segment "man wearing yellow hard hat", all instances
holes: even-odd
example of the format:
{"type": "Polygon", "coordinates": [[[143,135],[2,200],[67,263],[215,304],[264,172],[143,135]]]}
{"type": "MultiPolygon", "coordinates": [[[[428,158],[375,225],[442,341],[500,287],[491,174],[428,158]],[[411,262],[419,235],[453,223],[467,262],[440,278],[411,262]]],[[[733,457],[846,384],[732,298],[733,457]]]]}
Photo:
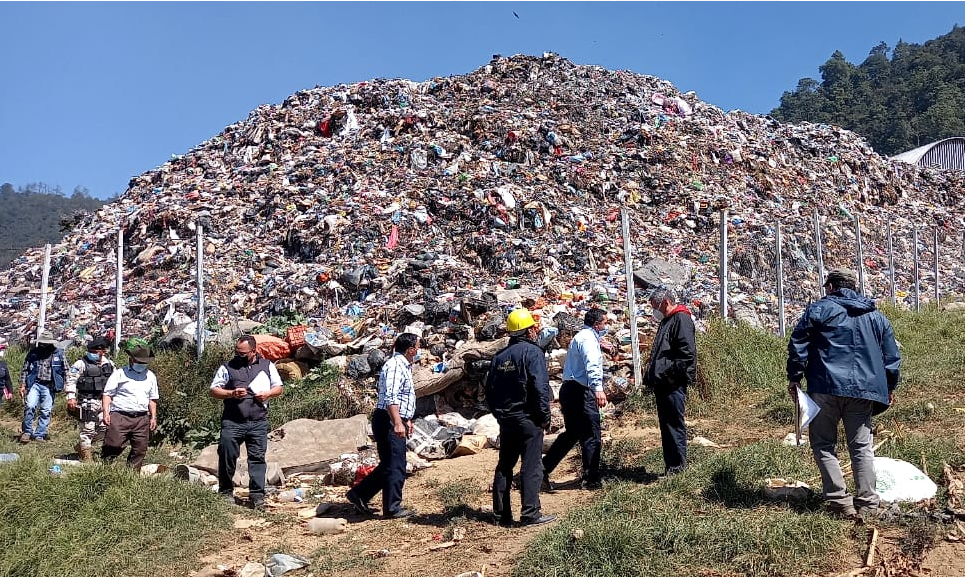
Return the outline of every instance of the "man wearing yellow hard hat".
{"type": "Polygon", "coordinates": [[[550,425],[550,391],[545,357],[541,348],[536,344],[538,327],[531,313],[526,308],[517,308],[507,316],[506,329],[510,336],[509,344],[493,357],[485,388],[487,401],[500,426],[500,441],[499,456],[492,487],[494,516],[499,524],[508,526],[514,523],[510,501],[511,481],[516,463],[522,458],[520,482],[522,508],[520,518],[520,525],[535,525],[555,521],[556,515],[542,515],[539,491],[543,478],[542,451],[544,430],[550,425]]]}

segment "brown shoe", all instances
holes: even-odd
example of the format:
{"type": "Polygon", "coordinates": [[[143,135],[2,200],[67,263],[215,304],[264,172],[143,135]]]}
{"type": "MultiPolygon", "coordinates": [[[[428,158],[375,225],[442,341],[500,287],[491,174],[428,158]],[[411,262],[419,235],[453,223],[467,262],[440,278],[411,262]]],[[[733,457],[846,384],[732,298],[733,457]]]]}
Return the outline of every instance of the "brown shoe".
{"type": "Polygon", "coordinates": [[[92,461],[92,447],[82,447],[79,442],[75,447],[75,450],[78,454],[80,462],[88,462],[92,461]]]}
{"type": "Polygon", "coordinates": [[[18,440],[21,444],[27,444],[30,442],[31,438],[31,434],[26,432],[21,434],[18,440]]]}

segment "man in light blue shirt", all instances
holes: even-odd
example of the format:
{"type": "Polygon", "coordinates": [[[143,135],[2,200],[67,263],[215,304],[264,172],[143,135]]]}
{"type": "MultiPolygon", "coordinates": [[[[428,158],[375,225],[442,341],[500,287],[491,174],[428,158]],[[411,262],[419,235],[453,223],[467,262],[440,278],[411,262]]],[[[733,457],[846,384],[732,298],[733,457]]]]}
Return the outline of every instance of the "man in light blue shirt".
{"type": "Polygon", "coordinates": [[[416,398],[411,369],[412,365],[420,355],[420,342],[417,334],[403,333],[396,338],[393,356],[383,365],[378,382],[378,403],[372,417],[372,431],[376,442],[379,459],[379,465],[364,478],[357,486],[346,493],[346,498],[360,513],[371,516],[375,513],[367,504],[378,492],[382,492],[383,519],[398,519],[410,516],[415,512],[401,507],[406,470],[406,438],[412,434],[412,421],[415,411],[416,398]]]}
{"type": "Polygon", "coordinates": [[[560,391],[559,400],[564,419],[565,428],[543,458],[545,480],[574,445],[579,441],[581,447],[583,468],[581,483],[587,489],[601,488],[600,463],[602,447],[600,409],[607,404],[607,399],[603,389],[603,358],[599,340],[606,333],[606,315],[603,309],[590,309],[585,315],[583,328],[573,337],[568,350],[563,371],[563,383],[560,391]]]}

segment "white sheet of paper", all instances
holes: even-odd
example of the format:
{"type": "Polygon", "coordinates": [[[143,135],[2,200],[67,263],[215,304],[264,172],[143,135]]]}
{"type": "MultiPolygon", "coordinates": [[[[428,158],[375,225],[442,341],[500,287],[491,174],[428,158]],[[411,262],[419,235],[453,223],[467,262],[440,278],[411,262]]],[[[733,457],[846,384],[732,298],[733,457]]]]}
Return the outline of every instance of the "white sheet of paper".
{"type": "Polygon", "coordinates": [[[820,411],[820,407],[799,387],[797,391],[798,406],[800,407],[801,429],[805,429],[818,413],[820,411]]]}
{"type": "Polygon", "coordinates": [[[253,394],[257,394],[267,392],[271,389],[269,376],[264,372],[260,372],[250,383],[248,387],[252,392],[253,394]]]}

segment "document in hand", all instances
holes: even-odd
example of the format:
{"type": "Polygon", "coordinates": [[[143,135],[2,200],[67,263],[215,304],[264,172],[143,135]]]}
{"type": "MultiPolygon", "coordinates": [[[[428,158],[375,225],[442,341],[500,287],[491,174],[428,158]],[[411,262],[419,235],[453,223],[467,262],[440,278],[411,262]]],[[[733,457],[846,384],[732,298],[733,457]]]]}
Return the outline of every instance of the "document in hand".
{"type": "Polygon", "coordinates": [[[258,394],[268,392],[271,388],[269,376],[264,372],[260,372],[250,383],[248,387],[253,394],[258,394]]]}
{"type": "Polygon", "coordinates": [[[797,390],[797,395],[798,405],[800,408],[800,428],[801,430],[805,429],[818,413],[820,411],[820,407],[799,387],[797,390]]]}

